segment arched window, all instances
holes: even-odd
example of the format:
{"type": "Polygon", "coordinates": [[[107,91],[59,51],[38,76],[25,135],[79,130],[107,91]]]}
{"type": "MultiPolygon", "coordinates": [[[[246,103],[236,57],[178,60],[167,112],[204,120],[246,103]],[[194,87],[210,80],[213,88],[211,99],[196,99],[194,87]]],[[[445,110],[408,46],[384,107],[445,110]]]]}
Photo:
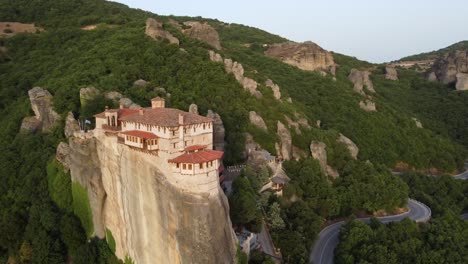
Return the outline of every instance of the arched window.
{"type": "Polygon", "coordinates": [[[112,126],[116,126],[116,123],[115,116],[112,116],[112,126]]]}

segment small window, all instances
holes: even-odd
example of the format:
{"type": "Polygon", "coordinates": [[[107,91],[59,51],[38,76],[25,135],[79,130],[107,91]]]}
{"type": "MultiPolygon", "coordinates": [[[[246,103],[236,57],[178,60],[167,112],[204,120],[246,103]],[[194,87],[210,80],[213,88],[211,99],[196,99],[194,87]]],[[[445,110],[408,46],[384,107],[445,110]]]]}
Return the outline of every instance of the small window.
{"type": "Polygon", "coordinates": [[[187,168],[186,163],[185,165],[184,163],[182,167],[185,171],[187,168]]]}
{"type": "Polygon", "coordinates": [[[195,133],[196,131],[196,127],[194,125],[193,130],[195,133]]]}
{"type": "Polygon", "coordinates": [[[172,131],[172,136],[175,136],[175,132],[177,131],[173,130],[172,131]]]}
{"type": "Polygon", "coordinates": [[[188,169],[191,170],[192,170],[192,164],[188,164],[188,169]]]}
{"type": "Polygon", "coordinates": [[[200,163],[199,165],[200,169],[203,169],[203,163],[200,163]]]}
{"type": "Polygon", "coordinates": [[[173,143],[173,148],[176,148],[177,143],[173,143]]]}
{"type": "Polygon", "coordinates": [[[205,131],[206,128],[206,124],[203,124],[203,128],[205,131]]]}
{"type": "Polygon", "coordinates": [[[180,164],[178,163],[176,163],[176,168],[180,168],[180,164]]]}

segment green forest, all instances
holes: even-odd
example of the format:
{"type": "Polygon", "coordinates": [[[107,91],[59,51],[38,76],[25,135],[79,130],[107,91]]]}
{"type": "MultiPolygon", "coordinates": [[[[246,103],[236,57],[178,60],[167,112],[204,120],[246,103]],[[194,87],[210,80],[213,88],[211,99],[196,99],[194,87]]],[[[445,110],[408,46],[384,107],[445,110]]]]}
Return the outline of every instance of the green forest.
{"type": "MultiPolygon", "coordinates": [[[[354,227],[363,229],[369,244],[383,234],[411,230],[416,240],[414,250],[428,253],[423,259],[399,259],[402,248],[391,247],[402,237],[388,238],[386,249],[392,261],[423,262],[431,257],[441,258],[450,256],[456,262],[467,258],[454,246],[442,253],[439,245],[431,242],[434,236],[445,234],[447,239],[460,239],[466,243],[467,225],[457,219],[457,215],[467,209],[466,186],[444,178],[429,178],[416,174],[397,177],[389,172],[400,161],[420,172],[433,168],[444,174],[461,170],[468,153],[468,93],[456,93],[453,87],[427,82],[420,74],[410,70],[398,69],[399,81],[384,80],[384,65],[375,65],[342,54],[332,53],[338,66],[336,77],[301,70],[264,55],[264,45],[288,41],[283,38],[255,28],[236,24],[227,25],[217,20],[187,17],[164,17],[116,3],[99,0],[0,0],[0,21],[34,23],[45,30],[32,34],[20,34],[7,38],[0,38],[0,188],[0,262],[16,261],[20,263],[63,263],[71,260],[75,263],[123,263],[114,256],[115,242],[109,232],[107,241],[92,238],[93,230],[86,190],[74,183],[54,157],[58,143],[66,140],[63,133],[64,121],[57,124],[50,133],[24,133],[19,131],[22,119],[32,114],[27,91],[39,85],[52,93],[54,110],[64,118],[69,110],[77,117],[89,118],[111,103],[98,98],[84,106],[80,102],[80,88],[93,86],[103,92],[117,91],[143,106],[148,106],[150,97],[164,96],[169,107],[187,110],[190,104],[196,103],[200,113],[205,114],[210,109],[221,115],[226,131],[226,146],[224,161],[226,165],[245,163],[245,132],[250,133],[261,147],[275,154],[277,120],[287,124],[285,117],[303,116],[312,125],[321,120],[321,128],[304,129],[300,135],[291,129],[293,145],[308,154],[311,140],[326,142],[328,163],[341,174],[338,179],[329,179],[321,172],[317,161],[307,158],[296,161],[286,161],[283,165],[291,180],[284,190],[284,197],[256,193],[268,178],[269,170],[248,168],[233,184],[233,193],[229,198],[232,223],[258,232],[262,226],[262,208],[272,230],[273,239],[289,263],[307,263],[309,251],[318,233],[325,223],[353,215],[368,215],[380,210],[390,212],[405,205],[408,197],[417,199],[431,207],[437,219],[426,225],[418,225],[409,221],[387,226],[374,223],[368,226],[352,220],[346,227],[351,233],[354,227]],[[218,53],[243,64],[246,76],[256,79],[263,97],[259,100],[241,87],[232,74],[226,74],[223,64],[210,61],[208,55],[209,45],[186,36],[168,23],[169,18],[181,22],[191,20],[206,21],[218,31],[223,49],[218,53]],[[360,98],[352,89],[352,84],[347,77],[352,68],[373,70],[371,77],[377,92],[375,96],[378,112],[363,112],[358,105],[360,98]],[[145,35],[145,21],[149,16],[164,22],[164,27],[180,40],[179,47],[164,41],[154,41],[145,35]],[[346,147],[336,141],[339,133],[343,133],[359,146],[360,151],[357,161],[351,158],[346,147]],[[293,103],[278,102],[263,84],[269,78],[280,86],[283,99],[291,97],[293,103]],[[267,133],[249,124],[248,113],[253,110],[262,116],[268,128],[267,133]],[[148,81],[148,85],[139,88],[133,85],[138,78],[148,81]],[[413,116],[425,124],[422,129],[415,126],[413,116]],[[96,30],[83,31],[81,27],[96,24],[96,30]],[[167,93],[161,93],[156,87],[164,87],[167,93]],[[457,237],[465,231],[465,239],[457,237]],[[457,225],[449,232],[449,225],[457,225]]],[[[337,257],[342,263],[362,259],[371,262],[380,261],[358,251],[356,242],[343,237],[346,246],[342,246],[337,257]]],[[[256,255],[256,263],[262,263],[262,256],[256,255]]]]}
{"type": "Polygon", "coordinates": [[[468,210],[468,199],[465,195],[468,191],[468,182],[461,180],[455,180],[448,177],[434,177],[417,174],[400,176],[410,187],[412,196],[428,205],[432,210],[432,218],[429,223],[416,223],[408,219],[386,225],[381,223],[375,219],[368,225],[356,220],[352,220],[342,227],[340,234],[340,243],[335,252],[335,263],[465,263],[468,259],[468,222],[460,219],[459,215],[468,210]]]}

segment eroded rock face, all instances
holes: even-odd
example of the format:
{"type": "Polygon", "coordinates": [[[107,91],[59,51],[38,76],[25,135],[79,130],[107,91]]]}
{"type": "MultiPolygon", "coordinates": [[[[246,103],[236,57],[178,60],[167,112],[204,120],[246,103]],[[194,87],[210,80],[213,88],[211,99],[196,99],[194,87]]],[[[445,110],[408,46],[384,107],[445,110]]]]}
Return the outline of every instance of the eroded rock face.
{"type": "Polygon", "coordinates": [[[65,122],[64,135],[68,138],[72,136],[73,136],[74,132],[76,132],[80,131],[80,128],[78,122],[74,117],[73,113],[72,112],[68,112],[65,122]]]}
{"type": "Polygon", "coordinates": [[[327,175],[327,159],[326,144],[322,142],[316,141],[312,141],[310,145],[310,149],[312,157],[318,161],[321,169],[324,174],[327,175]]]}
{"type": "Polygon", "coordinates": [[[361,100],[359,104],[360,108],[367,112],[372,112],[376,111],[376,106],[374,102],[368,99],[366,99],[362,101],[361,100]]]}
{"type": "Polygon", "coordinates": [[[385,79],[392,80],[398,80],[398,74],[395,68],[389,65],[387,65],[385,69],[385,79]]]}
{"type": "Polygon", "coordinates": [[[460,91],[464,91],[468,90],[468,73],[457,73],[456,76],[456,89],[460,91]]]}
{"type": "Polygon", "coordinates": [[[280,147],[279,151],[278,156],[280,156],[285,160],[290,160],[292,157],[292,138],[290,132],[286,127],[284,124],[279,121],[277,123],[277,135],[279,136],[280,140],[280,147]]]}
{"type": "Polygon", "coordinates": [[[211,50],[210,49],[209,54],[210,60],[216,62],[223,62],[223,59],[221,55],[211,50]]]}
{"type": "Polygon", "coordinates": [[[58,146],[57,147],[56,154],[56,158],[63,166],[65,171],[68,171],[70,167],[70,148],[68,144],[64,142],[60,142],[58,146]]]}
{"type": "Polygon", "coordinates": [[[154,39],[166,39],[170,42],[168,43],[179,45],[179,40],[170,33],[163,28],[163,24],[152,18],[148,18],[146,21],[146,25],[145,34],[154,39]]]}
{"type": "Polygon", "coordinates": [[[270,79],[268,79],[265,83],[266,86],[271,88],[273,92],[274,97],[276,100],[280,100],[281,98],[281,96],[280,87],[276,84],[270,79]]]}
{"type": "Polygon", "coordinates": [[[138,79],[140,80],[136,80],[133,85],[135,86],[142,87],[146,86],[148,83],[148,82],[142,79],[138,79]]]}
{"type": "Polygon", "coordinates": [[[250,78],[244,76],[244,70],[243,65],[239,63],[230,59],[224,59],[225,69],[227,73],[232,73],[235,77],[238,82],[242,85],[244,89],[248,90],[251,94],[258,98],[262,98],[262,94],[256,89],[258,85],[256,81],[250,78]]]}
{"type": "Polygon", "coordinates": [[[35,87],[28,91],[28,93],[32,109],[34,113],[36,121],[33,120],[33,117],[28,117],[24,119],[21,128],[25,130],[34,131],[40,129],[44,132],[49,132],[52,127],[61,117],[54,111],[52,103],[53,96],[46,90],[39,87],[35,87]]]}
{"type": "Polygon", "coordinates": [[[365,71],[360,71],[356,69],[352,69],[348,77],[349,80],[354,84],[353,89],[356,92],[362,95],[365,95],[364,87],[365,88],[370,92],[375,93],[375,91],[373,87],[373,84],[369,77],[370,73],[371,72],[365,71]]]}
{"type": "Polygon", "coordinates": [[[214,120],[213,125],[213,145],[215,150],[219,150],[224,151],[225,143],[226,145],[225,138],[225,130],[222,119],[221,118],[219,114],[212,111],[213,110],[208,110],[207,117],[208,117],[214,120]]]}
{"type": "Polygon", "coordinates": [[[279,59],[286,63],[297,67],[303,70],[314,71],[316,70],[329,72],[334,75],[335,73],[335,65],[332,54],[319,46],[313,42],[307,41],[308,42],[300,43],[288,42],[271,45],[265,53],[268,56],[279,59]]]}
{"type": "Polygon", "coordinates": [[[87,190],[93,214],[94,229],[97,236],[104,237],[106,228],[110,230],[116,242],[116,255],[123,260],[127,254],[137,263],[153,263],[155,259],[162,263],[235,263],[236,242],[229,218],[229,209],[227,200],[217,182],[214,184],[218,188],[206,193],[202,192],[196,193],[189,192],[178,185],[165,172],[167,168],[165,163],[155,162],[155,157],[132,149],[117,143],[117,138],[94,132],[91,138],[71,138],[69,158],[72,180],[79,183],[87,190]]]}
{"type": "Polygon", "coordinates": [[[85,105],[87,101],[89,101],[93,99],[100,94],[100,91],[94,87],[85,87],[80,89],[80,101],[81,105],[85,105]]]}
{"type": "Polygon", "coordinates": [[[249,117],[250,123],[251,123],[257,127],[265,131],[267,131],[268,130],[266,124],[261,116],[254,111],[250,111],[249,113],[249,117]]]}
{"type": "Polygon", "coordinates": [[[340,133],[339,137],[338,138],[338,142],[339,142],[345,145],[348,149],[352,157],[352,158],[357,159],[358,153],[359,153],[359,149],[357,145],[347,137],[340,133]]]}
{"type": "Polygon", "coordinates": [[[187,29],[183,29],[182,32],[188,36],[199,40],[208,44],[217,49],[221,49],[221,46],[218,33],[214,28],[207,23],[203,23],[195,21],[187,21],[189,22],[184,22],[184,25],[191,27],[187,29]]]}
{"type": "Polygon", "coordinates": [[[414,121],[417,128],[423,128],[423,126],[421,122],[416,118],[413,117],[412,120],[414,121]]]}
{"type": "Polygon", "coordinates": [[[41,127],[41,121],[36,118],[35,116],[30,116],[32,117],[25,117],[22,121],[20,129],[21,131],[30,132],[34,133],[35,132],[39,131],[41,127]]]}
{"type": "Polygon", "coordinates": [[[189,107],[189,113],[198,114],[198,106],[196,104],[192,103],[189,107]]]}
{"type": "MultiPolygon", "coordinates": [[[[468,51],[454,51],[446,54],[440,57],[436,60],[431,68],[427,74],[429,80],[433,80],[435,79],[445,84],[449,84],[454,83],[458,84],[457,74],[461,73],[464,74],[468,74],[468,51]]],[[[463,88],[463,85],[459,84],[457,88],[463,88]]],[[[461,78],[463,83],[465,78],[461,78]]]]}
{"type": "Polygon", "coordinates": [[[124,96],[118,92],[112,91],[104,94],[105,98],[109,99],[114,101],[114,103],[121,105],[126,108],[134,109],[138,109],[142,107],[141,106],[135,103],[130,99],[125,97],[124,96]]]}

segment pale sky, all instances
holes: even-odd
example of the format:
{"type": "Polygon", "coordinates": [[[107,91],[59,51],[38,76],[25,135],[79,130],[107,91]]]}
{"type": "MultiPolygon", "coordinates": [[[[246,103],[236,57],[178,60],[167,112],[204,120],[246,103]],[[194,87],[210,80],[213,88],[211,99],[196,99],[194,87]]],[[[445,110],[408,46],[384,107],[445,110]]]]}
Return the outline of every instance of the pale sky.
{"type": "Polygon", "coordinates": [[[215,18],[223,22],[243,24],[259,28],[297,42],[310,40],[329,50],[338,52],[372,62],[385,62],[395,60],[405,56],[439,49],[463,40],[468,40],[468,0],[446,0],[442,1],[426,0],[395,0],[391,1],[371,0],[308,0],[271,1],[263,0],[239,0],[235,1],[211,0],[182,1],[178,0],[116,0],[131,7],[146,10],[161,15],[192,16],[201,16],[207,18],[215,18]]]}

